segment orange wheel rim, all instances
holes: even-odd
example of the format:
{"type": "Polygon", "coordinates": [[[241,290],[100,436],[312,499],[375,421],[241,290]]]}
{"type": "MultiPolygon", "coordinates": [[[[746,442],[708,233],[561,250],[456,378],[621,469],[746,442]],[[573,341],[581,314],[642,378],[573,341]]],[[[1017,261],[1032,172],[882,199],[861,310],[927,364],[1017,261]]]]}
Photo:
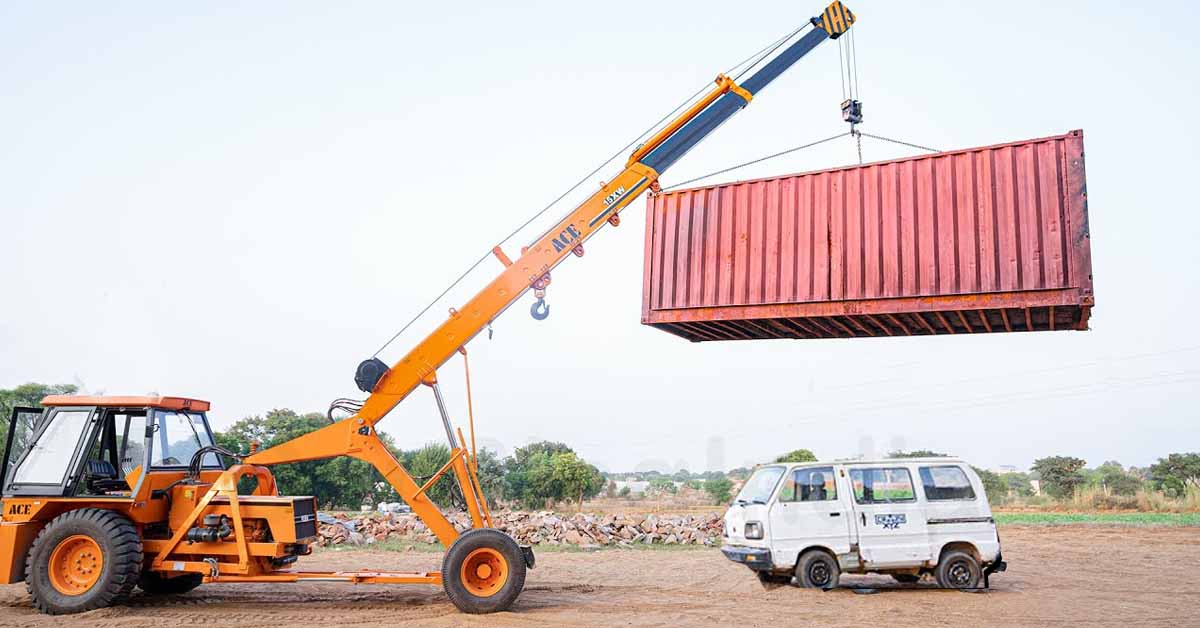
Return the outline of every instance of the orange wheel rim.
{"type": "Polygon", "coordinates": [[[507,561],[501,553],[491,548],[480,548],[469,553],[463,562],[460,570],[461,580],[468,592],[477,597],[489,597],[498,593],[507,581],[509,573],[509,567],[507,561]]]}
{"type": "Polygon", "coordinates": [[[67,595],[80,595],[91,589],[99,581],[103,566],[103,553],[99,545],[91,537],[84,535],[74,535],[65,539],[56,546],[49,559],[49,578],[52,585],[58,592],[67,595]]]}

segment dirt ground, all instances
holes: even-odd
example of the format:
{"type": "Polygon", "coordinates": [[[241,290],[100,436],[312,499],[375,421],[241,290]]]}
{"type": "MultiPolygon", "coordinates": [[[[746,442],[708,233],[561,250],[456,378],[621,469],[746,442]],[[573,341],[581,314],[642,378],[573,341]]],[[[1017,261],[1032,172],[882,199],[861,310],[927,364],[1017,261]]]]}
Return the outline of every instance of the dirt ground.
{"type": "MultiPolygon", "coordinates": [[[[995,576],[991,592],[976,594],[936,590],[928,583],[906,588],[878,576],[845,578],[853,585],[881,587],[877,594],[860,594],[848,589],[825,592],[785,587],[765,591],[747,569],[727,562],[717,550],[608,550],[592,553],[542,552],[512,613],[473,617],[457,613],[438,587],[324,584],[276,585],[207,585],[176,599],[135,596],[127,605],[66,617],[48,617],[33,611],[23,585],[0,586],[0,626],[72,627],[218,626],[222,628],[312,626],[686,626],[778,626],[805,625],[856,628],[873,625],[910,626],[1200,626],[1200,528],[1093,528],[1077,526],[1056,528],[1008,527],[1001,531],[1009,572],[995,576]]],[[[311,569],[437,569],[440,554],[355,551],[318,553],[305,562],[311,569]]]]}

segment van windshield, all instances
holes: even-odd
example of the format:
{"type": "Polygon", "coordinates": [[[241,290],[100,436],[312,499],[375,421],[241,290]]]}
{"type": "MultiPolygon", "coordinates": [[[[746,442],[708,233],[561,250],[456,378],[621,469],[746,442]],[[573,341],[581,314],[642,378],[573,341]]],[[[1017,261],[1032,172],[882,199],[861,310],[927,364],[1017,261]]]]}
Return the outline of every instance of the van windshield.
{"type": "Polygon", "coordinates": [[[784,467],[776,466],[768,466],[757,469],[751,476],[738,494],[735,503],[744,504],[766,504],[784,471],[784,467]]]}

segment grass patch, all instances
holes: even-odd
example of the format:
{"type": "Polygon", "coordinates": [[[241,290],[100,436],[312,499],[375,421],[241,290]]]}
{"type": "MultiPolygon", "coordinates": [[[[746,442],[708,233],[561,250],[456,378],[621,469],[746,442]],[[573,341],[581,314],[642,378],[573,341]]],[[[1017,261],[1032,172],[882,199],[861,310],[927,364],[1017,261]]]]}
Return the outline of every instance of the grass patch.
{"type": "Polygon", "coordinates": [[[1146,512],[1100,513],[1019,512],[1008,513],[999,512],[994,515],[998,524],[1005,525],[1050,526],[1079,525],[1145,527],[1200,527],[1200,513],[1150,513],[1146,512]]]}

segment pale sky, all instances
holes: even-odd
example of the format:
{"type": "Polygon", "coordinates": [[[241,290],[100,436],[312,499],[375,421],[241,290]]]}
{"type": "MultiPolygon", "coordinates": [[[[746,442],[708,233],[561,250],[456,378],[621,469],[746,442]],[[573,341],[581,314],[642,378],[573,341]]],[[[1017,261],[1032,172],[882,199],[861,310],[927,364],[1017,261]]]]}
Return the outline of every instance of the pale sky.
{"type": "MultiPolygon", "coordinates": [[[[613,2],[604,3],[154,3],[4,3],[0,8],[0,226],[6,254],[0,268],[0,388],[31,381],[80,384],[87,392],[172,394],[210,399],[216,427],[277,407],[322,412],[333,397],[354,396],[353,368],[495,242],[714,76],[824,8],[816,2],[613,2]]],[[[1084,129],[1097,306],[1088,332],[914,338],[693,344],[640,324],[644,201],[632,203],[621,227],[591,239],[585,259],[570,259],[554,272],[548,321],[529,319],[529,294],[469,346],[479,435],[505,452],[534,438],[564,441],[606,470],[730,468],[803,446],[826,458],[917,447],[953,452],[981,466],[1018,465],[1052,453],[1145,466],[1170,452],[1200,450],[1200,333],[1196,326],[1199,213],[1192,185],[1198,172],[1196,4],[1164,2],[1148,12],[1115,2],[896,2],[854,1],[865,131],[950,150],[1084,129]]],[[[664,185],[843,131],[837,48],[827,42],[799,63],[663,177],[664,185]]],[[[443,438],[430,392],[420,389],[379,425],[407,448],[443,438]]],[[[722,176],[728,180],[846,165],[856,159],[851,141],[845,141],[722,176]]],[[[440,373],[456,422],[466,423],[461,363],[455,359],[440,373]]],[[[425,322],[426,330],[501,268],[490,261],[425,322]]],[[[911,154],[868,140],[867,161],[911,154]]],[[[410,332],[382,355],[394,362],[421,337],[410,332]]],[[[506,247],[513,254],[539,230],[531,230],[506,247]]]]}

